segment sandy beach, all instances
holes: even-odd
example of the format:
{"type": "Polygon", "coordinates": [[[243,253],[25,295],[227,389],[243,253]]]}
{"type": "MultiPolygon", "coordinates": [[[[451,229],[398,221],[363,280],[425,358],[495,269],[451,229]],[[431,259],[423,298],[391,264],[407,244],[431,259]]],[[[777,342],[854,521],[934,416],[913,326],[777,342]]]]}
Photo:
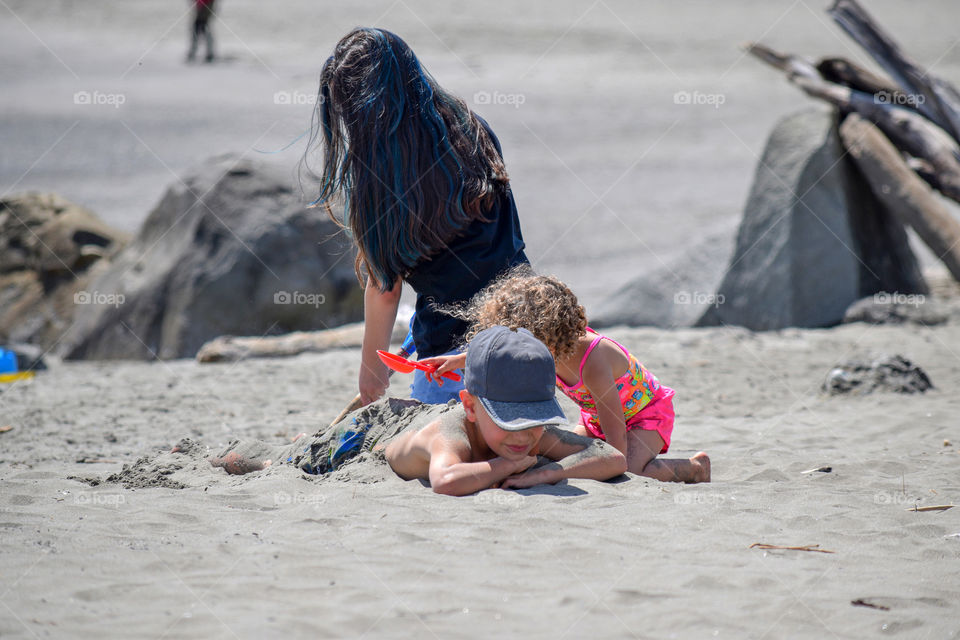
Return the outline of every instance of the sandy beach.
{"type": "MultiPolygon", "coordinates": [[[[702,448],[714,457],[711,485],[670,485],[630,475],[614,483],[579,481],[518,491],[489,490],[463,499],[435,495],[418,481],[403,482],[382,463],[362,460],[322,479],[283,465],[239,478],[211,468],[201,458],[239,437],[281,444],[294,434],[326,423],[351,396],[358,358],[356,350],[220,365],[169,363],[69,363],[2,393],[4,416],[15,428],[2,436],[4,605],[0,633],[12,637],[128,637],[131,628],[148,637],[404,637],[755,637],[956,637],[960,612],[956,571],[960,510],[912,512],[914,506],[954,504],[959,495],[960,435],[957,431],[960,325],[921,329],[850,325],[830,330],[753,334],[739,330],[615,330],[611,335],[627,345],[645,345],[647,365],[678,390],[678,417],[671,453],[689,455],[702,448]],[[830,368],[847,357],[890,352],[891,346],[927,371],[936,388],[920,396],[883,393],[827,398],[819,389],[830,368]],[[79,479],[103,479],[140,459],[184,489],[85,483],[79,479]],[[751,544],[816,545],[833,553],[750,549],[751,544]],[[184,436],[204,444],[192,455],[165,453],[184,436]],[[858,599],[883,609],[850,604],[858,599]],[[828,466],[831,472],[802,472],[828,466]]],[[[402,396],[406,389],[398,376],[390,392],[402,396]]]]}
{"type": "MultiPolygon", "coordinates": [[[[57,362],[32,379],[1,386],[0,442],[0,637],[195,638],[329,637],[520,638],[955,638],[960,636],[960,509],[919,510],[960,503],[960,289],[918,244],[949,321],[932,326],[855,324],[760,333],[738,328],[695,329],[613,328],[605,333],[634,350],[649,369],[678,393],[671,456],[710,452],[713,476],[710,485],[667,484],[629,474],[608,483],[580,480],[516,491],[488,490],[462,499],[436,495],[420,481],[402,481],[378,457],[368,454],[323,477],[282,464],[237,478],[205,461],[237,437],[280,445],[325,427],[356,394],[359,349],[210,365],[187,360],[144,362],[57,362]],[[897,354],[923,369],[935,387],[924,393],[825,394],[821,386],[837,364],[897,354]],[[186,437],[192,446],[171,454],[186,437]]],[[[234,150],[294,169],[301,147],[278,153],[307,127],[318,68],[339,36],[356,24],[376,24],[402,33],[444,86],[474,101],[502,140],[532,262],[569,283],[589,309],[646,266],[677,258],[690,242],[717,234],[731,243],[763,143],[776,120],[810,103],[773,73],[744,58],[737,44],[750,39],[813,55],[843,54],[866,63],[814,3],[741,0],[731,3],[493,3],[454,10],[439,2],[288,3],[270,12],[251,0],[223,0],[223,20],[215,25],[222,63],[184,66],[188,4],[9,0],[1,10],[2,62],[0,189],[55,191],[90,208],[114,226],[133,232],[174,177],[208,156],[234,150]],[[125,96],[121,106],[75,104],[78,90],[125,96]],[[722,105],[675,103],[679,90],[725,97],[722,105]]],[[[945,0],[918,4],[885,0],[867,4],[922,63],[960,82],[955,3],[945,0]]],[[[396,375],[388,395],[407,399],[409,376],[396,375]]]]}

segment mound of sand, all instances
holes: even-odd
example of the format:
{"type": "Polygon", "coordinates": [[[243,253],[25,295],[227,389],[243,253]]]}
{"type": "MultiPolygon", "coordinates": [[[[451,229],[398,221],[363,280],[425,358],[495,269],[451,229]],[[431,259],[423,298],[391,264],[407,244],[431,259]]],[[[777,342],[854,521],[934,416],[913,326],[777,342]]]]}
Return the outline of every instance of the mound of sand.
{"type": "MultiPolygon", "coordinates": [[[[269,460],[273,463],[261,473],[291,473],[295,470],[316,480],[353,481],[364,483],[381,481],[390,470],[381,468],[387,464],[377,447],[405,430],[421,428],[442,414],[456,407],[454,402],[444,405],[427,405],[411,399],[385,398],[351,413],[337,424],[324,427],[311,435],[301,434],[292,442],[272,443],[251,439],[234,439],[215,455],[221,458],[230,453],[239,453],[246,459],[269,460]],[[344,454],[335,457],[342,440],[351,433],[357,433],[359,441],[344,454]]],[[[124,464],[121,470],[102,479],[97,477],[72,477],[93,486],[101,484],[119,484],[128,490],[155,487],[182,489],[189,487],[204,487],[223,478],[225,471],[211,466],[209,459],[214,453],[202,440],[183,438],[169,451],[141,457],[131,464],[124,464]]],[[[249,480],[257,474],[242,476],[249,480]]]]}

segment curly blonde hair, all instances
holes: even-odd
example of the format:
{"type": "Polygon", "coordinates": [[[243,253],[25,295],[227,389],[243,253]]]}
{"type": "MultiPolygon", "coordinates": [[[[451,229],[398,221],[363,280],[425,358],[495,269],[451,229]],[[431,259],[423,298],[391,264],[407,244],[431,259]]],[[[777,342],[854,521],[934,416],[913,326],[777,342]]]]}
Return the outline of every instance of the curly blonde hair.
{"type": "Polygon", "coordinates": [[[584,336],[587,323],[585,311],[571,290],[556,277],[536,275],[528,265],[521,265],[508,271],[474,296],[466,306],[443,310],[468,322],[469,326],[464,338],[467,343],[479,332],[492,326],[503,325],[512,329],[525,328],[546,345],[556,360],[573,354],[579,337],[584,336]]]}

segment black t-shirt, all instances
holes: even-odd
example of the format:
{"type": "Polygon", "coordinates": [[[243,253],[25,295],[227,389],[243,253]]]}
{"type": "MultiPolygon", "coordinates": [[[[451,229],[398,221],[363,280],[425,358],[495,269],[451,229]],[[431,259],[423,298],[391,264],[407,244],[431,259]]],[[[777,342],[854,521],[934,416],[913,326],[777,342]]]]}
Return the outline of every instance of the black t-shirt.
{"type": "MultiPolygon", "coordinates": [[[[457,347],[466,331],[468,325],[463,321],[433,309],[434,304],[445,305],[467,301],[509,267],[528,262],[525,255],[517,208],[508,183],[497,196],[491,208],[485,215],[488,221],[473,220],[458,236],[448,243],[448,249],[420,262],[412,268],[404,279],[417,291],[416,313],[413,325],[413,333],[419,359],[442,354],[457,347]]],[[[502,151],[499,141],[487,123],[478,116],[501,156],[502,151]]]]}

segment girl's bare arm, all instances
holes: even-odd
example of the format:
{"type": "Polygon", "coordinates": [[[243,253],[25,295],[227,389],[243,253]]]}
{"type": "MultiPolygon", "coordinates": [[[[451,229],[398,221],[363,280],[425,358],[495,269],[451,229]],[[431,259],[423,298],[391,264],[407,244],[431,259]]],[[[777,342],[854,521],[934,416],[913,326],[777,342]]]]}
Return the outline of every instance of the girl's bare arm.
{"type": "Polygon", "coordinates": [[[607,442],[623,454],[627,455],[627,446],[626,426],[622,406],[613,371],[618,362],[612,362],[608,351],[598,348],[593,351],[588,358],[583,368],[583,382],[596,402],[599,423],[607,442]]]}
{"type": "Polygon", "coordinates": [[[432,382],[436,382],[442,386],[443,379],[440,377],[443,373],[465,368],[466,353],[431,357],[420,359],[418,362],[439,367],[434,373],[425,372],[426,377],[432,382]]]}

